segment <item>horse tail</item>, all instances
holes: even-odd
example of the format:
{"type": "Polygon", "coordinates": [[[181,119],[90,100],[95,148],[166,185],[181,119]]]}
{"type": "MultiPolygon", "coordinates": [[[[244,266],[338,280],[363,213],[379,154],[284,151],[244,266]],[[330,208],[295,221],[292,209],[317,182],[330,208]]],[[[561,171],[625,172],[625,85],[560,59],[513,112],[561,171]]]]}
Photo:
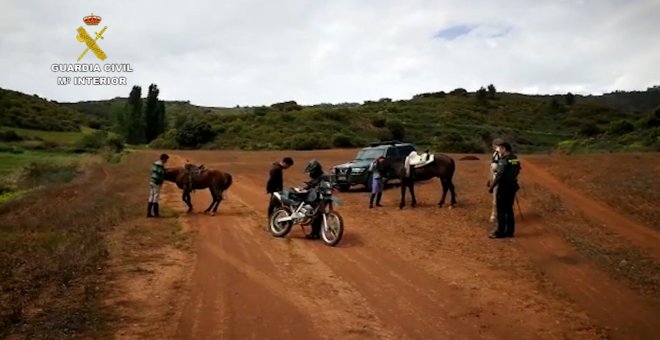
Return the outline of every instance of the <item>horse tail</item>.
{"type": "Polygon", "coordinates": [[[223,191],[228,189],[232,184],[233,182],[233,178],[231,174],[227,173],[226,174],[224,184],[223,183],[222,189],[223,191]]]}

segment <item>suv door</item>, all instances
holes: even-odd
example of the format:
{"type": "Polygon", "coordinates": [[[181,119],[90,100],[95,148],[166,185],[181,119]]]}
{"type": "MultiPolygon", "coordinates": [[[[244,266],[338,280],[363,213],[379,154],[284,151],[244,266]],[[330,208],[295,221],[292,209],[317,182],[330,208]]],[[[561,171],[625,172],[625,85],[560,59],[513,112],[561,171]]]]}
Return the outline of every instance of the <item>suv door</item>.
{"type": "Polygon", "coordinates": [[[395,147],[389,147],[386,152],[385,157],[389,159],[390,158],[395,158],[398,156],[399,156],[395,147]]]}
{"type": "Polygon", "coordinates": [[[396,147],[398,155],[403,158],[407,157],[412,151],[415,151],[415,148],[411,145],[404,145],[396,147]]]}

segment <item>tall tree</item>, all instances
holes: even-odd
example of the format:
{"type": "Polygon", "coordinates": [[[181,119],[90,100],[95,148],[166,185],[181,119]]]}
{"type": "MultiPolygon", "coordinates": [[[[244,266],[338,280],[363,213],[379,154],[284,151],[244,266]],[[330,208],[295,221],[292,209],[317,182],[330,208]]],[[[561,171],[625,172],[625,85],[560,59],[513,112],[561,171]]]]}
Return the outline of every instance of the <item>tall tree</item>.
{"type": "Polygon", "coordinates": [[[126,119],[124,119],[126,126],[124,130],[126,131],[126,139],[128,143],[135,144],[143,143],[145,139],[144,128],[145,127],[142,109],[141,86],[133,86],[128,99],[126,111],[126,119]]]}
{"type": "Polygon", "coordinates": [[[490,100],[491,99],[495,99],[496,91],[496,89],[494,85],[493,84],[489,84],[487,88],[490,100]]]}
{"type": "Polygon", "coordinates": [[[144,113],[145,133],[146,143],[150,142],[158,136],[159,132],[159,107],[158,98],[159,91],[156,84],[151,83],[148,89],[148,94],[146,100],[145,112],[144,113]]]}

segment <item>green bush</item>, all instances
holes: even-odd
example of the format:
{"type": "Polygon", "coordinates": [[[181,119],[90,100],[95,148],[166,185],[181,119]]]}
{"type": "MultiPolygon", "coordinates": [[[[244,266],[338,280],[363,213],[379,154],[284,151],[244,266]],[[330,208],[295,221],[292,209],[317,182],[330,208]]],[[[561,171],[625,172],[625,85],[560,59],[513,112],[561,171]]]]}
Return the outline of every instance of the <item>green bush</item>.
{"type": "Polygon", "coordinates": [[[579,134],[586,137],[592,137],[598,135],[602,133],[601,129],[594,123],[585,123],[580,127],[579,134]]]}
{"type": "Polygon", "coordinates": [[[120,135],[113,133],[109,133],[106,138],[104,144],[106,146],[110,148],[113,152],[117,153],[123,151],[125,147],[125,139],[120,135]]]}
{"type": "Polygon", "coordinates": [[[347,135],[343,133],[337,133],[333,135],[332,140],[332,144],[334,147],[343,148],[347,148],[356,146],[350,136],[347,135]]]}
{"type": "Polygon", "coordinates": [[[46,184],[63,183],[71,181],[78,173],[78,163],[40,162],[31,162],[22,168],[17,182],[20,187],[27,188],[46,184]]]}
{"type": "Polygon", "coordinates": [[[609,127],[608,132],[614,135],[622,135],[633,131],[634,129],[634,125],[630,122],[627,120],[619,120],[611,123],[609,127]]]}
{"type": "Polygon", "coordinates": [[[106,142],[107,132],[102,130],[98,130],[91,133],[84,134],[76,144],[76,147],[97,150],[104,146],[106,142]]]}
{"type": "Polygon", "coordinates": [[[177,128],[176,140],[179,145],[185,147],[197,147],[205,143],[212,141],[216,134],[213,130],[212,126],[206,121],[201,118],[194,118],[196,119],[187,120],[182,126],[177,128]]]}
{"type": "Polygon", "coordinates": [[[4,131],[0,131],[0,141],[7,142],[11,142],[22,141],[23,137],[17,134],[16,133],[15,131],[11,130],[2,130],[4,131]]]}
{"type": "Polygon", "coordinates": [[[331,148],[331,143],[327,139],[325,135],[318,133],[313,133],[309,134],[298,134],[292,137],[289,143],[289,148],[296,150],[306,150],[323,149],[327,149],[331,148]]]}

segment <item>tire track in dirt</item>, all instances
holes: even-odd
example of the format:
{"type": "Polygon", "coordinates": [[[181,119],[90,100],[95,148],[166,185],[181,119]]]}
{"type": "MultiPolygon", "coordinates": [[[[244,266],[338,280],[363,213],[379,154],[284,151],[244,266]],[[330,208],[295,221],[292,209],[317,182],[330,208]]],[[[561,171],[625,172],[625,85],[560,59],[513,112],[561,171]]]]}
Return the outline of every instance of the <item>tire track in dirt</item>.
{"type": "MultiPolygon", "coordinates": [[[[309,251],[314,252],[323,263],[319,263],[333,270],[337,279],[348,282],[367,302],[380,318],[391,328],[411,338],[503,338],[513,333],[510,329],[506,330],[499,325],[500,320],[476,313],[470,302],[458,298],[450,286],[417,269],[394,254],[374,248],[360,247],[344,247],[330,248],[319,242],[293,239],[309,251]]],[[[254,208],[263,203],[257,198],[258,189],[250,179],[239,177],[237,194],[254,208]]],[[[344,238],[350,238],[353,230],[345,230],[344,238]]],[[[357,224],[346,216],[348,226],[357,224]]],[[[288,240],[274,239],[280,243],[288,240]]]]}
{"type": "Polygon", "coordinates": [[[660,261],[660,233],[647,226],[638,223],[618,213],[613,209],[582,194],[558,180],[535,164],[533,160],[523,158],[523,166],[522,175],[539,184],[556,194],[559,195],[562,201],[577,211],[582,213],[591,219],[599,222],[628,239],[635,245],[645,250],[660,261]]]}
{"type": "Polygon", "coordinates": [[[224,201],[217,216],[211,217],[201,215],[188,219],[188,223],[200,230],[199,256],[193,277],[193,293],[185,308],[180,324],[178,336],[182,338],[200,338],[216,336],[225,336],[231,338],[349,338],[366,336],[385,339],[402,338],[397,334],[387,331],[348,284],[331,279],[335,274],[321,263],[315,256],[297,244],[265,237],[251,206],[247,209],[235,193],[232,201],[224,201]],[[331,296],[323,296],[322,292],[329,292],[331,296]]]}
{"type": "MultiPolygon", "coordinates": [[[[525,219],[517,220],[517,237],[513,240],[502,240],[514,242],[526,251],[530,258],[581,307],[602,326],[610,330],[611,334],[617,338],[653,338],[660,333],[660,326],[657,322],[658,312],[630,289],[610,277],[589,260],[585,258],[555,232],[543,227],[543,220],[535,217],[533,208],[524,201],[520,204],[525,219]]],[[[575,191],[567,187],[527,160],[523,160],[525,174],[525,178],[538,183],[566,199],[573,209],[578,209],[593,218],[601,221],[610,217],[610,226],[617,230],[636,224],[623,217],[584,197],[575,191]]],[[[637,244],[646,248],[652,245],[653,240],[645,240],[636,232],[646,233],[652,231],[639,225],[625,233],[632,241],[637,240],[637,244]]]]}

